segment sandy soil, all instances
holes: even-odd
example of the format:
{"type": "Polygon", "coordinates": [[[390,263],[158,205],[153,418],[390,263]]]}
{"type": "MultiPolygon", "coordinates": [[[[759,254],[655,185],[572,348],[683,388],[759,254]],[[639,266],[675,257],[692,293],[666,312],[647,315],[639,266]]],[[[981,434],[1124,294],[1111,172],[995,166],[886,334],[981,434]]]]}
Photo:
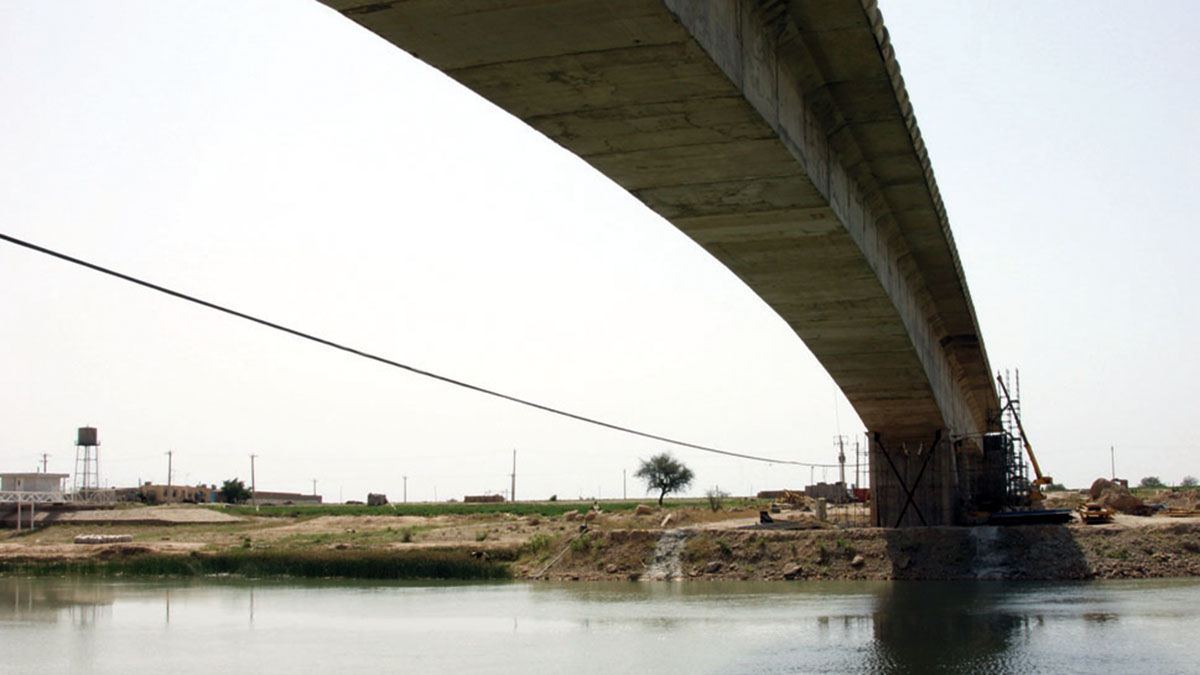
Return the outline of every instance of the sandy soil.
{"type": "Polygon", "coordinates": [[[126,524],[132,523],[169,525],[207,523],[227,523],[240,522],[244,519],[206,508],[199,508],[188,505],[163,505],[139,508],[82,510],[47,514],[38,522],[43,526],[54,524],[94,524],[103,523],[126,524]]]}

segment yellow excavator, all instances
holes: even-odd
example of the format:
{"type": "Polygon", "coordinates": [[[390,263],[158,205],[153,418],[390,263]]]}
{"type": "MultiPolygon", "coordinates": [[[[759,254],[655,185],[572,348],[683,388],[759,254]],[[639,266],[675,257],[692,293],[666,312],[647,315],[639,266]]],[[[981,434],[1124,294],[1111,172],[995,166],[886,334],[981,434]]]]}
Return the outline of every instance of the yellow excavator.
{"type": "Polygon", "coordinates": [[[1045,495],[1041,492],[1041,487],[1053,484],[1053,479],[1042,474],[1040,467],[1025,433],[1019,414],[1013,403],[1012,399],[1002,378],[997,376],[998,381],[1016,421],[1023,445],[1035,474],[1035,479],[1031,482],[1029,490],[1030,501],[1036,504],[1045,499],[1045,495]]]}

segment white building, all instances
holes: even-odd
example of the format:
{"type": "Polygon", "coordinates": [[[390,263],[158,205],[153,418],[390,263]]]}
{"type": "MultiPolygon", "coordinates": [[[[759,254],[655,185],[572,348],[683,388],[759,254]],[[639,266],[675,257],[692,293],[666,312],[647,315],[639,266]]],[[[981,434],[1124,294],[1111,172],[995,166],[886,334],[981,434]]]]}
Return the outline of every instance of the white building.
{"type": "Polygon", "coordinates": [[[44,473],[0,473],[0,491],[13,492],[64,493],[63,482],[70,474],[44,473]]]}

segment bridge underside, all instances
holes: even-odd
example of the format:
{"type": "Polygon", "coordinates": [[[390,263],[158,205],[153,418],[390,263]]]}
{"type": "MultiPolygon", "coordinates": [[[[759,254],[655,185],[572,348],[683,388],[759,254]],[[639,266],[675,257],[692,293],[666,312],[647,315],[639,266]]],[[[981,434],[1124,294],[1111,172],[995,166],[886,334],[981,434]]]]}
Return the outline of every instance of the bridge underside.
{"type": "Polygon", "coordinates": [[[617,182],[729,267],[787,322],[834,378],[874,437],[871,474],[878,522],[886,525],[954,522],[963,506],[955,469],[973,450],[969,438],[984,432],[998,404],[974,313],[933,178],[881,20],[872,3],[858,0],[784,1],[774,0],[411,0],[368,4],[359,0],[325,0],[353,20],[437,68],[545,134],[617,182]]]}

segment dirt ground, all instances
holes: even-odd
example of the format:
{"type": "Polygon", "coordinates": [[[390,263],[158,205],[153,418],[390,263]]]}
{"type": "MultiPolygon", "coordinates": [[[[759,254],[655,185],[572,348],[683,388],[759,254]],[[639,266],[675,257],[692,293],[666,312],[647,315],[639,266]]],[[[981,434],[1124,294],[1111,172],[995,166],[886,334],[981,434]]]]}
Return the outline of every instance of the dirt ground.
{"type": "Polygon", "coordinates": [[[546,517],[499,514],[416,516],[239,517],[199,507],[176,506],[75,513],[43,521],[36,531],[0,533],[0,560],[61,560],[143,553],[196,554],[236,549],[373,551],[437,548],[461,549],[511,562],[514,577],[567,580],[623,580],[640,578],[653,561],[663,531],[674,531],[681,547],[673,553],[674,577],[693,580],[892,579],[1069,579],[1200,576],[1200,517],[1183,518],[1118,516],[1114,524],[1098,525],[888,529],[839,527],[817,522],[806,512],[777,513],[774,529],[747,529],[758,524],[758,508],[713,512],[703,507],[687,507],[636,515],[630,511],[594,514],[586,521],[583,513],[546,517]],[[134,543],[89,545],[72,543],[79,534],[130,534],[134,543]]]}

